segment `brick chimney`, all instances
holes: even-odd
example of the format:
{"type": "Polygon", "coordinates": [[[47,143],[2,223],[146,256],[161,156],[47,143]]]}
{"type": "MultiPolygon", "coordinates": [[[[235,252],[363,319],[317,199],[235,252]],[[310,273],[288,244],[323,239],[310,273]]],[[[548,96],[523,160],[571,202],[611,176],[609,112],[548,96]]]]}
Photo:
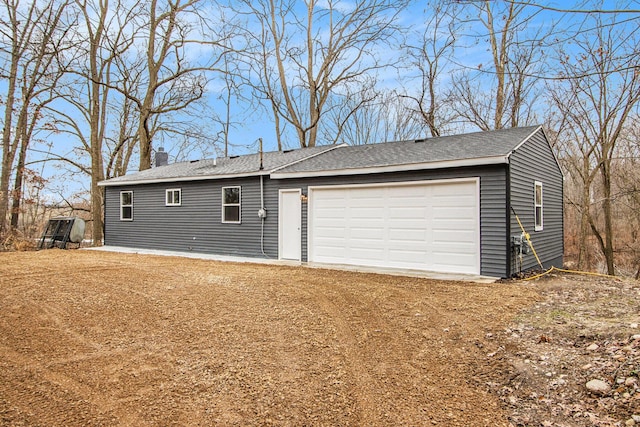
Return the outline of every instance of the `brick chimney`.
{"type": "Polygon", "coordinates": [[[159,147],[155,155],[155,167],[163,166],[168,164],[168,153],[164,151],[164,147],[159,147]]]}

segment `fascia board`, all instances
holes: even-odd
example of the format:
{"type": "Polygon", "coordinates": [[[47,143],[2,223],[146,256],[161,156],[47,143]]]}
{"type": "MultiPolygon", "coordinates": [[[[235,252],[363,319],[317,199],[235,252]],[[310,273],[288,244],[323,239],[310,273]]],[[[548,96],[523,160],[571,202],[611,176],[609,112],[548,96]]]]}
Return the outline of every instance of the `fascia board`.
{"type": "Polygon", "coordinates": [[[496,164],[504,164],[508,163],[508,155],[495,156],[471,159],[452,160],[448,161],[418,163],[360,168],[329,170],[290,172],[275,172],[270,175],[270,179],[282,179],[312,177],[321,177],[347,175],[356,175],[382,173],[422,170],[426,170],[472,166],[476,166],[496,164]]]}
{"type": "Polygon", "coordinates": [[[252,176],[269,175],[269,172],[265,171],[259,171],[261,172],[256,172],[236,174],[209,175],[195,176],[172,177],[149,179],[111,182],[111,180],[100,181],[97,185],[102,187],[113,186],[120,186],[144,184],[165,183],[178,182],[195,181],[212,180],[236,178],[250,177],[252,176]]]}

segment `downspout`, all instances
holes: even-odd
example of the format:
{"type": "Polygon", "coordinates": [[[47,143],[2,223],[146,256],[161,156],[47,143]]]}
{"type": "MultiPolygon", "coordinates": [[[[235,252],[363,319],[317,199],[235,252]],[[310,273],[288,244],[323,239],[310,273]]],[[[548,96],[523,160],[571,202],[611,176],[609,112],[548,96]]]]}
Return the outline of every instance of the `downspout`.
{"type": "MultiPolygon", "coordinates": [[[[102,239],[102,246],[105,246],[106,237],[106,233],[107,211],[107,203],[106,205],[107,197],[107,187],[102,188],[103,204],[103,215],[102,234],[103,238],[102,239]]],[[[93,237],[92,235],[92,239],[93,241],[93,237]]]]}
{"type": "MultiPolygon", "coordinates": [[[[260,208],[258,212],[258,215],[261,220],[261,237],[260,242],[261,252],[264,257],[269,258],[264,249],[264,224],[267,216],[267,212],[264,206],[264,187],[263,174],[260,174],[260,208]]],[[[263,159],[263,149],[262,138],[259,138],[259,157],[260,159],[259,170],[264,170],[263,159]]]]}
{"type": "Polygon", "coordinates": [[[258,212],[258,216],[260,217],[261,221],[261,238],[260,242],[261,246],[261,252],[265,258],[270,258],[265,252],[264,247],[264,225],[266,218],[266,210],[264,207],[264,189],[263,176],[261,173],[260,178],[260,188],[261,206],[258,212]]]}

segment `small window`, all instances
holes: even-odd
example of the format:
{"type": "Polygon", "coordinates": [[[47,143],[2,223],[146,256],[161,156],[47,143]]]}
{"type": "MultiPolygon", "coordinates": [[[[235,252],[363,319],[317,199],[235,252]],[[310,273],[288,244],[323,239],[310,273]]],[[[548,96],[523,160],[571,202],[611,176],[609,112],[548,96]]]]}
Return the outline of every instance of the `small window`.
{"type": "Polygon", "coordinates": [[[238,187],[222,187],[222,222],[227,223],[241,223],[241,187],[237,186],[238,187]]]}
{"type": "Polygon", "coordinates": [[[120,221],[133,221],[133,191],[121,191],[120,194],[120,221]]]}
{"type": "Polygon", "coordinates": [[[535,192],[534,196],[535,200],[534,205],[535,213],[534,211],[535,219],[535,231],[543,231],[543,186],[541,182],[535,181],[535,192]]]}
{"type": "Polygon", "coordinates": [[[166,192],[166,206],[180,206],[181,204],[181,189],[167,189],[166,192]]]}

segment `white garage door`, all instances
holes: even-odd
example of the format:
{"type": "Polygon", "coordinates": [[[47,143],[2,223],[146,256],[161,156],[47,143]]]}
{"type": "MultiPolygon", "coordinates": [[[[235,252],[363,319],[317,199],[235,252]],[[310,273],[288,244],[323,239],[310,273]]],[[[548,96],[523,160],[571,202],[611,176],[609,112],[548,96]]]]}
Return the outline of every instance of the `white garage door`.
{"type": "Polygon", "coordinates": [[[384,185],[309,187],[309,261],[313,262],[412,269],[446,272],[480,274],[479,237],[479,182],[477,178],[460,180],[447,180],[384,185]]]}

